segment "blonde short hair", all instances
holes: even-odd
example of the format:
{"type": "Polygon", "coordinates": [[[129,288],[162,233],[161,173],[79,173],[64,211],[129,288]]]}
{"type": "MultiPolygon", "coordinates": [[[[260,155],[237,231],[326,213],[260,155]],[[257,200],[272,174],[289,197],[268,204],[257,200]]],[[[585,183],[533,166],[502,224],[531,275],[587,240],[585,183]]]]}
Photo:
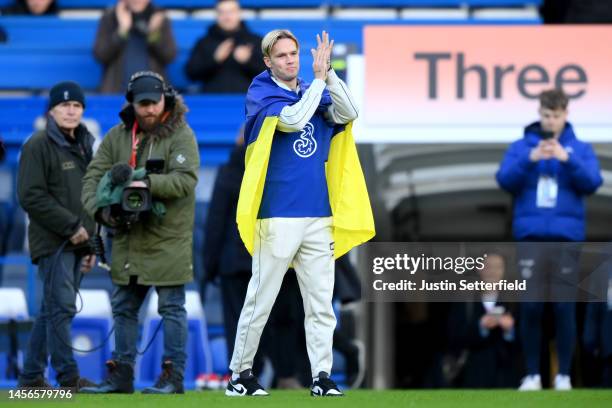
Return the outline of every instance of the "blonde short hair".
{"type": "Polygon", "coordinates": [[[269,58],[273,47],[280,39],[285,39],[287,38],[293,40],[299,51],[299,44],[297,39],[289,30],[283,29],[279,29],[268,32],[264,37],[261,44],[262,50],[263,55],[269,58]]]}

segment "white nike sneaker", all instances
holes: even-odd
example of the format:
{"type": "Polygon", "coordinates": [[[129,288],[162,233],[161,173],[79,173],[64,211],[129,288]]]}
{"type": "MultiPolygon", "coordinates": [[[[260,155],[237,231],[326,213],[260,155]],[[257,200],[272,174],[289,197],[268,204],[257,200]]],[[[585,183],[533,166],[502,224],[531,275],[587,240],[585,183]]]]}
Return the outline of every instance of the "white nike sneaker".
{"type": "Polygon", "coordinates": [[[319,397],[320,396],[345,396],[339,389],[335,382],[329,378],[329,375],[325,372],[320,372],[318,377],[313,379],[313,383],[311,389],[311,396],[319,397]]]}
{"type": "Polygon", "coordinates": [[[269,394],[258,382],[257,378],[252,373],[250,369],[240,374],[240,377],[236,379],[230,379],[224,395],[233,397],[238,396],[268,396],[269,394]]]}
{"type": "Polygon", "coordinates": [[[567,375],[557,374],[554,381],[554,389],[560,391],[567,391],[572,389],[571,380],[570,376],[567,375]]]}
{"type": "Polygon", "coordinates": [[[520,387],[517,389],[520,391],[537,391],[542,390],[541,379],[540,374],[534,375],[528,375],[523,378],[520,387]]]}

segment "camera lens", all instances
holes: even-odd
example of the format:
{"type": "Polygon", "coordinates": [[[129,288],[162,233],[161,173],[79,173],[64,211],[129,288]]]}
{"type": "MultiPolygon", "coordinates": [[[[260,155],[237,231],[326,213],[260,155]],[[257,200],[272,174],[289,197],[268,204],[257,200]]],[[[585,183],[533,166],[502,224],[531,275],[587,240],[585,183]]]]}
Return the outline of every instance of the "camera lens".
{"type": "Polygon", "coordinates": [[[143,207],[145,201],[142,195],[138,192],[131,192],[127,197],[126,203],[129,208],[133,210],[137,210],[143,207]]]}

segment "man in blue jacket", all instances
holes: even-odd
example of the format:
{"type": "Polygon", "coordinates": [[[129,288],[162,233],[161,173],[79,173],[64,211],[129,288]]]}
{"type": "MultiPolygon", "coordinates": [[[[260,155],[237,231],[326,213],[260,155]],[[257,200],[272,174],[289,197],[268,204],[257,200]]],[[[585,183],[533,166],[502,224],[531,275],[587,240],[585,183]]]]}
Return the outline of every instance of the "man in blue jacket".
{"type": "MultiPolygon", "coordinates": [[[[496,177],[500,186],[514,196],[513,236],[518,241],[543,242],[583,241],[585,237],[585,210],[584,197],[595,192],[602,183],[598,161],[590,144],[577,140],[571,124],[567,122],[568,110],[568,98],[561,89],[544,91],[540,97],[540,120],[526,127],[523,138],[511,144],[502,162],[496,177]]],[[[520,390],[538,390],[542,388],[539,372],[541,329],[541,322],[544,304],[535,302],[521,304],[520,315],[520,333],[526,359],[527,375],[523,380],[520,390]]],[[[553,303],[555,316],[556,340],[559,363],[559,373],[555,378],[554,389],[563,390],[572,389],[569,375],[576,334],[575,304],[570,302],[553,303]]],[[[541,253],[533,253],[531,259],[520,260],[524,278],[545,274],[541,253]]],[[[563,261],[548,263],[575,269],[577,262],[569,260],[569,265],[560,265],[563,261]]]]}

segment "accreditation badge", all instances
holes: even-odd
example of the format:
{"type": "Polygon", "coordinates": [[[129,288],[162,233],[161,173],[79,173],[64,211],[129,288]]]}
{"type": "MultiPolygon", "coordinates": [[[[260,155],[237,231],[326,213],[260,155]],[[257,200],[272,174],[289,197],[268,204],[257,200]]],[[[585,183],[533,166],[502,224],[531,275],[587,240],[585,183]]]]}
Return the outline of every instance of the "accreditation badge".
{"type": "Polygon", "coordinates": [[[537,208],[552,208],[556,207],[557,202],[558,190],[558,184],[556,178],[549,176],[540,176],[538,181],[537,192],[537,208]]]}

